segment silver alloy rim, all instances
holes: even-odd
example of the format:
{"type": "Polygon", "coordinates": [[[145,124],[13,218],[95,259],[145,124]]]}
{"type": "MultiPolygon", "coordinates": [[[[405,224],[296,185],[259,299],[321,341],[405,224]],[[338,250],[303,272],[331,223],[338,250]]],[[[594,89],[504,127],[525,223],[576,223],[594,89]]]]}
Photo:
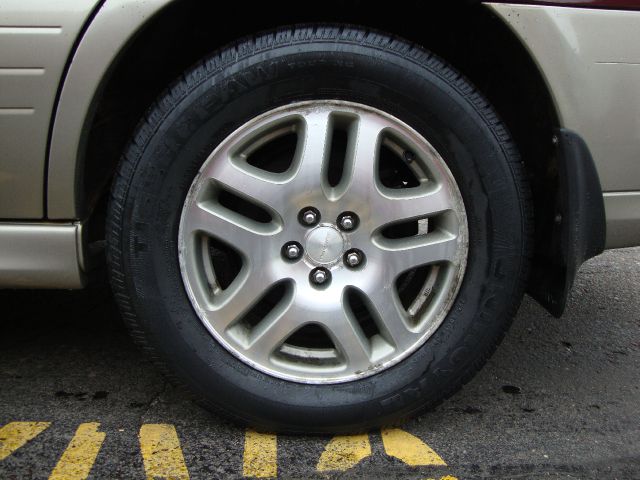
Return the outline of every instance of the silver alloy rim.
{"type": "Polygon", "coordinates": [[[310,101],[278,108],[256,117],[228,136],[208,157],[192,184],[183,207],[178,240],[180,268],[186,291],[199,318],[214,338],[239,359],[264,373],[302,383],[336,383],[370,376],[398,363],[424,344],[442,323],[453,303],[464,275],[468,246],[467,222],[464,205],[456,183],[444,160],[425,138],[403,122],[386,113],[364,105],[341,101],[310,101]],[[293,159],[284,171],[263,168],[250,162],[255,151],[286,135],[295,136],[293,159]],[[382,151],[404,165],[416,182],[408,187],[385,185],[381,171],[382,151]],[[234,251],[240,262],[226,286],[212,255],[212,244],[234,251]],[[339,129],[347,138],[342,160],[342,174],[337,182],[329,179],[329,164],[332,159],[332,140],[339,129]],[[285,251],[293,243],[300,246],[301,256],[292,260],[285,251]],[[248,214],[247,203],[260,210],[267,219],[248,214]],[[412,234],[388,234],[408,224],[412,234]],[[351,252],[356,252],[361,261],[355,266],[348,264],[351,252]],[[325,282],[315,282],[317,271],[325,272],[325,282]],[[348,230],[341,220],[347,216],[358,223],[347,222],[348,230]],[[417,291],[415,298],[405,298],[406,292],[417,291]],[[310,212],[317,216],[309,226],[310,212]]]}

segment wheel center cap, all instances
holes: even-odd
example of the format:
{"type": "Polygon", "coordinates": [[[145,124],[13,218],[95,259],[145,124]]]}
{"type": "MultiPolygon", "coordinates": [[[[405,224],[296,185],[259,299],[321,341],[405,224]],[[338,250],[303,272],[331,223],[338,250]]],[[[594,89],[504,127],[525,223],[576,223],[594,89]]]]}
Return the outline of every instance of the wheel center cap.
{"type": "Polygon", "coordinates": [[[344,239],[341,233],[335,227],[326,225],[321,225],[310,231],[307,237],[305,250],[309,258],[314,262],[320,264],[329,264],[335,262],[344,253],[344,239]]]}

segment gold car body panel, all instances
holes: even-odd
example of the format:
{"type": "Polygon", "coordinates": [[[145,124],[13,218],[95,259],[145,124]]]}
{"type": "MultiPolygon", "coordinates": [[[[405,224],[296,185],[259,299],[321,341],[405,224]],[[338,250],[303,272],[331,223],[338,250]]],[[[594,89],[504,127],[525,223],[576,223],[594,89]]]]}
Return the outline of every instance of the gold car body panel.
{"type": "Polygon", "coordinates": [[[586,141],[596,166],[604,194],[607,223],[607,248],[640,245],[640,212],[638,200],[640,191],[640,11],[607,10],[507,4],[490,4],[490,8],[504,20],[521,40],[538,66],[549,88],[562,126],[579,134],[586,141]]]}
{"type": "Polygon", "coordinates": [[[54,103],[69,53],[82,27],[96,4],[97,0],[65,0],[47,1],[25,0],[2,0],[0,6],[0,219],[41,219],[44,214],[44,194],[47,141],[54,103]]]}

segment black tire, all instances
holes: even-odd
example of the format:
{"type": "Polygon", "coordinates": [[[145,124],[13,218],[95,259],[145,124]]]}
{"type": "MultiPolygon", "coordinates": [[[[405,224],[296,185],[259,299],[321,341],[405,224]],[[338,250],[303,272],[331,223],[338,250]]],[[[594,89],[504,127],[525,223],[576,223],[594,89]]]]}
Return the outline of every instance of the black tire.
{"type": "Polygon", "coordinates": [[[121,161],[113,187],[107,223],[108,259],[113,290],[133,337],[179,382],[186,385],[210,408],[254,427],[291,432],[347,432],[393,423],[434,405],[457,390],[481,367],[503,337],[522,298],[529,265],[531,228],[529,195],[520,160],[509,133],[485,98],[458,72],[424,49],[388,35],[352,27],[315,26],[278,29],[237,43],[215,53],[184,74],[160,98],[140,124],[121,161]],[[457,181],[467,212],[470,239],[467,271],[453,307],[440,328],[410,357],[378,374],[352,382],[329,385],[300,384],[267,375],[244,364],[214,340],[194,312],[182,282],[177,251],[178,228],[184,199],[197,171],[211,151],[234,129],[261,113],[296,101],[327,98],[348,100],[369,105],[396,116],[424,135],[441,154],[457,181]]]}

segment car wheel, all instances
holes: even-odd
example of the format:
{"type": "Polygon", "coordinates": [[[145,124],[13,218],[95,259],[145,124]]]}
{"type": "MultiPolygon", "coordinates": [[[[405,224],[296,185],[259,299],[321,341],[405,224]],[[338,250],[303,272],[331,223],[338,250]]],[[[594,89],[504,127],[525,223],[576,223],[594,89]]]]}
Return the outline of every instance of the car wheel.
{"type": "Polygon", "coordinates": [[[432,406],[456,390],[476,372],[502,338],[521,300],[529,263],[530,205],[520,161],[510,136],[489,104],[467,80],[433,55],[394,37],[350,27],[317,26],[282,29],[236,43],[210,56],[176,81],[147,113],[123,157],[113,186],[108,221],[108,259],[113,290],[134,336],[176,380],[188,386],[205,405],[252,426],[291,432],[341,432],[388,424],[432,406]]]}

